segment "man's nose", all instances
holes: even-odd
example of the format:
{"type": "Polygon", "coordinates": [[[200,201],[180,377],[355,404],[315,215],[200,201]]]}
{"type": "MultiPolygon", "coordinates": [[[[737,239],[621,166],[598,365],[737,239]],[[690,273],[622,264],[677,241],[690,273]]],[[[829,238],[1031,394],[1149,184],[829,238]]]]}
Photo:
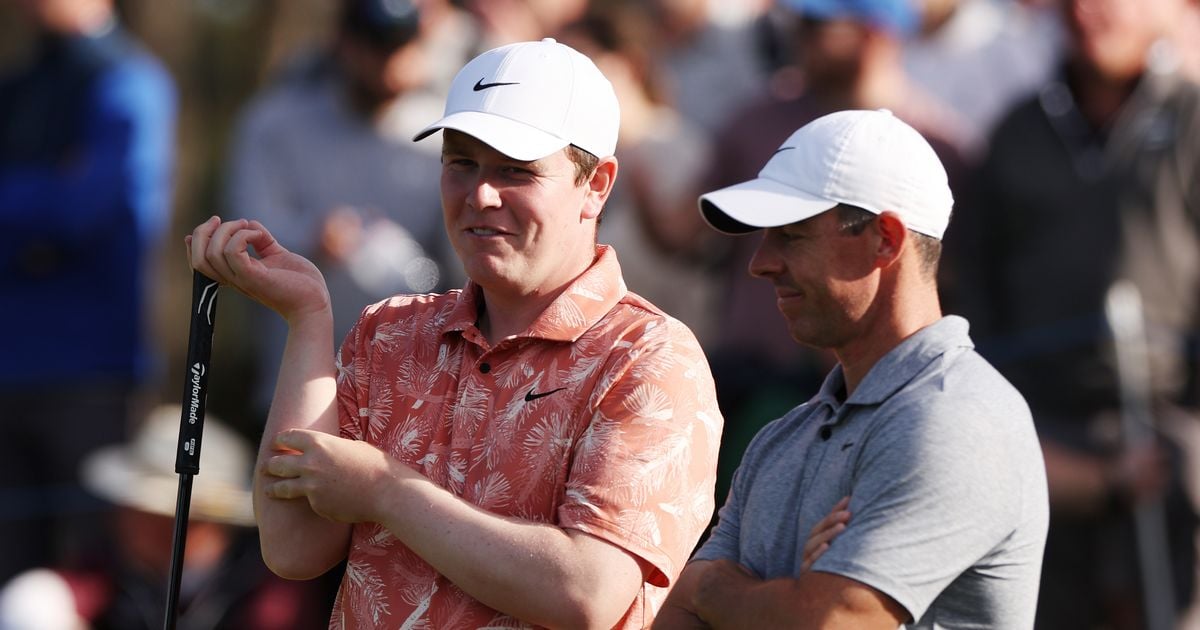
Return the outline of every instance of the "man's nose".
{"type": "Polygon", "coordinates": [[[474,208],[482,210],[498,208],[501,204],[500,196],[498,188],[492,184],[488,177],[484,176],[480,176],[476,182],[469,196],[469,202],[474,208]]]}
{"type": "Polygon", "coordinates": [[[782,268],[781,259],[767,232],[765,230],[758,246],[748,266],[748,270],[751,275],[757,277],[769,277],[779,274],[782,268]]]}

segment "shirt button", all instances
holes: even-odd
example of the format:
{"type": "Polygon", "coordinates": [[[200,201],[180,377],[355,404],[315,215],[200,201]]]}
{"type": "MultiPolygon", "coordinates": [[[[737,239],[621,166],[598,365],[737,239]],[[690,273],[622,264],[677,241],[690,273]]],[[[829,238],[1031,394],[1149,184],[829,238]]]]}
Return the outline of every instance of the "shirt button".
{"type": "Polygon", "coordinates": [[[479,371],[484,374],[489,373],[491,368],[489,363],[484,362],[479,365],[479,371]]]}
{"type": "Polygon", "coordinates": [[[832,435],[832,430],[830,426],[826,425],[821,427],[819,434],[820,438],[827,441],[832,435]]]}

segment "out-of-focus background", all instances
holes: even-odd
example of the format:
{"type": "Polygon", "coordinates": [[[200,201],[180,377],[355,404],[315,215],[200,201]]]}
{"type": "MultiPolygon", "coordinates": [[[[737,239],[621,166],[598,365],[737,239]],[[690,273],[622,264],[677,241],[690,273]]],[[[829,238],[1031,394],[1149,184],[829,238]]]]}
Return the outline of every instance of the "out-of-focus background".
{"type": "MultiPolygon", "coordinates": [[[[78,614],[39,627],[104,627],[104,619],[155,626],[170,509],[172,472],[154,452],[175,447],[160,427],[183,396],[191,282],[182,238],[209,216],[260,218],[286,246],[313,258],[329,278],[339,335],[366,304],[396,292],[453,289],[465,280],[443,238],[438,203],[438,137],[411,144],[411,134],[438,117],[452,75],[474,55],[500,44],[552,36],[590,55],[615,85],[621,103],[620,178],[599,235],[617,249],[629,286],[692,327],[710,357],[726,422],[717,501],[753,432],[815,392],[832,358],[792,344],[766,284],[744,273],[755,239],[717,237],[698,220],[696,194],[752,177],[790,131],[831,110],[887,107],[922,132],[944,159],[957,202],[941,268],[945,310],[967,315],[981,350],[1029,397],[1047,455],[1054,519],[1038,624],[1042,628],[1142,628],[1158,609],[1193,629],[1200,471],[1200,103],[1200,1],[1182,0],[0,0],[0,583],[23,576],[0,593],[0,630],[29,603],[75,602],[78,614]],[[1120,361],[1114,323],[1103,308],[1107,288],[1129,278],[1140,290],[1136,319],[1149,359],[1144,365],[1120,361]],[[1152,534],[1166,560],[1146,565],[1131,516],[1137,507],[1163,514],[1166,525],[1152,534]],[[1144,401],[1154,428],[1123,433],[1120,417],[1144,401]],[[1145,572],[1166,575],[1170,597],[1145,596],[1145,572]],[[1150,380],[1148,395],[1133,401],[1129,382],[1150,380]],[[158,489],[120,492],[154,476],[158,489]]],[[[300,585],[274,580],[257,566],[252,525],[216,500],[196,513],[211,556],[196,558],[184,593],[195,627],[324,627],[335,576],[300,585]],[[255,578],[233,590],[231,567],[255,578]]],[[[260,437],[284,331],[277,317],[226,291],[218,306],[208,409],[229,440],[218,457],[254,447],[260,437]]],[[[241,478],[213,494],[245,503],[241,478]]],[[[212,462],[210,466],[242,471],[248,454],[212,462]]]]}

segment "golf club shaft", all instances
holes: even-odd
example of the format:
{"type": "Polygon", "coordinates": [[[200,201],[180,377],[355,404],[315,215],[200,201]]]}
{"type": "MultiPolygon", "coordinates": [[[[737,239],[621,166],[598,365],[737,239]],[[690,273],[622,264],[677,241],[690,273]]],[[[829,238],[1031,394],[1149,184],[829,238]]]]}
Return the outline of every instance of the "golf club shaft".
{"type": "Polygon", "coordinates": [[[164,623],[164,630],[174,630],[178,612],[178,600],[181,582],[192,486],[192,477],[199,473],[201,442],[205,412],[218,283],[194,270],[188,347],[179,436],[176,452],[176,471],[180,476],[176,510],[172,558],[164,623]]]}

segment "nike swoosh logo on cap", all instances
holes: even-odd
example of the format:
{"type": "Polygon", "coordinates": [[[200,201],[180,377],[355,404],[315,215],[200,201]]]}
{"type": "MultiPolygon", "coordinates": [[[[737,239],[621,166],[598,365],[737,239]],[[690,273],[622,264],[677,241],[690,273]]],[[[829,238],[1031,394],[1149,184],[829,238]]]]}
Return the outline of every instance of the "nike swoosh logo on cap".
{"type": "Polygon", "coordinates": [[[484,79],[481,77],[473,87],[473,91],[480,91],[500,86],[513,85],[519,84],[519,82],[503,82],[483,83],[484,79]]]}
{"type": "Polygon", "coordinates": [[[797,147],[790,146],[786,146],[778,149],[772,154],[772,157],[777,154],[784,151],[789,150],[793,150],[797,147]]]}

